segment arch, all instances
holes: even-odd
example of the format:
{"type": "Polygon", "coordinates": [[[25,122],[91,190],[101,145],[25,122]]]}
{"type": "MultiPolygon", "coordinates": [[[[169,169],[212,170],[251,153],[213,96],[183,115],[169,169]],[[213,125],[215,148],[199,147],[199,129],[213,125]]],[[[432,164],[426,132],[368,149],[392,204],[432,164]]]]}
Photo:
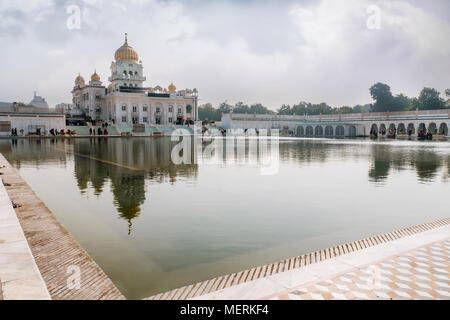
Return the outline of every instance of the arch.
{"type": "Polygon", "coordinates": [[[437,132],[437,127],[436,123],[433,122],[429,124],[428,127],[428,131],[432,133],[432,134],[436,134],[437,132]]]}
{"type": "Polygon", "coordinates": [[[330,137],[334,135],[333,132],[333,127],[329,125],[325,127],[325,136],[326,136],[330,137]]]}
{"type": "Polygon", "coordinates": [[[315,129],[315,136],[323,136],[323,127],[321,126],[316,126],[315,129]]]}
{"type": "Polygon", "coordinates": [[[191,113],[192,109],[192,106],[191,105],[187,105],[186,108],[186,113],[191,113]]]}
{"type": "Polygon", "coordinates": [[[420,123],[418,127],[419,130],[425,130],[426,128],[426,127],[425,123],[420,123]]]}
{"type": "Polygon", "coordinates": [[[136,78],[138,76],[138,72],[136,70],[134,74],[135,76],[136,78]]]}
{"type": "Polygon", "coordinates": [[[407,128],[407,132],[410,132],[410,130],[412,134],[415,134],[415,127],[413,123],[409,123],[407,128]]]}
{"type": "Polygon", "coordinates": [[[306,136],[313,136],[313,133],[314,131],[312,126],[307,126],[306,129],[306,136]]]}
{"type": "Polygon", "coordinates": [[[389,128],[388,132],[396,133],[397,129],[396,130],[396,125],[393,123],[392,122],[389,126],[389,128]]]}
{"type": "Polygon", "coordinates": [[[354,126],[350,126],[349,129],[349,136],[352,137],[356,137],[356,127],[354,126]]]}
{"type": "Polygon", "coordinates": [[[129,75],[132,76],[133,74],[133,72],[131,71],[129,71],[129,75]]]}
{"type": "Polygon", "coordinates": [[[448,127],[446,123],[441,123],[441,125],[439,127],[439,134],[444,134],[442,135],[448,136],[449,132],[449,131],[448,127]]]}
{"type": "Polygon", "coordinates": [[[298,126],[297,129],[297,136],[304,136],[304,127],[302,126],[298,126]]]}
{"type": "Polygon", "coordinates": [[[385,134],[387,133],[386,126],[383,122],[381,125],[380,123],[379,133],[384,135],[385,134]]]}
{"type": "Polygon", "coordinates": [[[398,134],[406,134],[406,128],[404,123],[400,123],[398,126],[398,134]]]}
{"type": "Polygon", "coordinates": [[[379,133],[377,123],[376,125],[375,123],[371,125],[370,133],[372,134],[377,133],[377,134],[379,133]]]}
{"type": "Polygon", "coordinates": [[[343,126],[342,125],[338,125],[336,128],[336,136],[343,136],[345,135],[345,131],[343,126]]]}

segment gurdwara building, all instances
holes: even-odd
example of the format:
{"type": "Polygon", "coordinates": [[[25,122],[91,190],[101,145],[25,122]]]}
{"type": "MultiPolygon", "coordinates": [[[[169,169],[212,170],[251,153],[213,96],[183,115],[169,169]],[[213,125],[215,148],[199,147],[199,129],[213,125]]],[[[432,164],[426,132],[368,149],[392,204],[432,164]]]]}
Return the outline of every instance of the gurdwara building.
{"type": "Polygon", "coordinates": [[[73,110],[77,109],[85,115],[88,120],[110,122],[120,125],[134,125],[138,124],[151,125],[158,124],[165,125],[186,124],[198,120],[198,89],[190,89],[178,90],[172,82],[166,89],[160,86],[150,87],[143,86],[146,79],[143,64],[137,52],[129,45],[125,33],[125,43],[115,51],[115,60],[110,65],[111,73],[107,86],[103,85],[99,75],[95,71],[87,85],[82,75],[78,75],[75,80],[75,85],[72,91],[73,99],[73,110]]]}

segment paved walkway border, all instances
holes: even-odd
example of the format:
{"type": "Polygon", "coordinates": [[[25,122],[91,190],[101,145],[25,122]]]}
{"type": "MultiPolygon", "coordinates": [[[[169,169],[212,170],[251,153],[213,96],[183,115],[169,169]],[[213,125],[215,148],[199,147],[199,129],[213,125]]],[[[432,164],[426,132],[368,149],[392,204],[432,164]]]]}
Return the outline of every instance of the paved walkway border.
{"type": "Polygon", "coordinates": [[[278,274],[296,269],[303,268],[338,257],[359,251],[363,252],[364,249],[390,243],[393,241],[408,237],[431,230],[446,226],[450,224],[450,217],[432,222],[404,228],[399,230],[370,237],[321,250],[311,253],[296,257],[257,267],[236,273],[230,274],[179,288],[152,296],[145,299],[152,300],[176,300],[193,299],[202,296],[207,296],[212,297],[211,293],[221,290],[278,274]]]}
{"type": "Polygon", "coordinates": [[[0,300],[47,300],[51,298],[40,273],[14,210],[10,199],[4,186],[2,179],[0,179],[0,300]]]}
{"type": "MultiPolygon", "coordinates": [[[[125,298],[105,273],[62,225],[58,221],[52,213],[4,157],[0,153],[0,169],[3,181],[10,185],[5,188],[12,202],[22,206],[14,210],[19,221],[40,273],[46,285],[52,299],[72,300],[97,300],[101,299],[112,300],[125,298]],[[76,287],[77,281],[75,276],[77,272],[76,267],[80,270],[80,288],[76,287]],[[76,285],[72,290],[68,283],[76,285]]],[[[3,297],[8,296],[3,282],[3,297]]]]}

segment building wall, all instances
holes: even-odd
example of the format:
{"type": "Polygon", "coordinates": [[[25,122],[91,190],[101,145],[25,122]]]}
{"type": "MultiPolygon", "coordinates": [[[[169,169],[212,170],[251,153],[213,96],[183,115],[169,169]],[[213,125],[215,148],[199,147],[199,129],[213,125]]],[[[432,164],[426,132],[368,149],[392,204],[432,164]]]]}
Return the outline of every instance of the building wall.
{"type": "Polygon", "coordinates": [[[302,131],[298,127],[302,127],[305,134],[307,127],[312,127],[313,131],[312,136],[316,136],[316,127],[321,127],[324,134],[327,126],[332,126],[334,135],[336,135],[336,129],[340,126],[344,127],[344,136],[368,136],[374,123],[379,129],[382,124],[386,127],[387,133],[391,124],[398,130],[399,125],[403,124],[407,128],[409,124],[413,125],[417,135],[419,125],[422,124],[428,129],[437,128],[439,134],[439,128],[445,128],[446,135],[450,137],[450,110],[444,109],[442,110],[435,110],[413,111],[386,113],[351,114],[341,115],[294,116],[235,114],[222,114],[222,124],[225,129],[249,129],[254,128],[259,129],[279,129],[282,133],[286,127],[293,132],[302,131]]]}
{"type": "Polygon", "coordinates": [[[195,99],[177,98],[155,98],[140,94],[126,93],[111,93],[105,99],[105,104],[104,120],[110,121],[114,119],[117,124],[133,124],[133,117],[141,124],[155,124],[158,116],[156,112],[158,107],[160,111],[159,116],[161,120],[160,124],[169,125],[175,123],[178,115],[185,119],[189,117],[193,120],[197,120],[197,108],[195,99]],[[193,106],[189,115],[186,108],[189,105],[193,106]],[[122,122],[122,117],[126,117],[126,122],[122,122]],[[168,122],[170,117],[173,122],[168,122]],[[135,113],[133,107],[137,107],[135,113]],[[177,112],[181,108],[181,114],[177,112]],[[121,109],[125,105],[125,110],[121,109]],[[146,106],[147,111],[143,111],[146,106]]]}
{"type": "MultiPolygon", "coordinates": [[[[18,134],[20,136],[20,130],[23,129],[26,136],[29,132],[30,126],[38,126],[42,127],[41,134],[48,134],[49,130],[53,128],[58,130],[65,129],[65,117],[61,115],[62,116],[32,116],[0,115],[0,121],[11,121],[11,128],[17,128],[18,134]]],[[[0,132],[0,136],[9,136],[12,132],[0,132]]]]}

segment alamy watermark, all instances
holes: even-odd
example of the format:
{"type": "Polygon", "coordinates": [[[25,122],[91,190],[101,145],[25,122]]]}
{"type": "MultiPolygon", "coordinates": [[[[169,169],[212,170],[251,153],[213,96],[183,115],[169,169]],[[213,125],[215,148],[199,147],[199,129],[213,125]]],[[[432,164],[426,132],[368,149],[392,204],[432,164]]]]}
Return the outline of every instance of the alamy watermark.
{"type": "Polygon", "coordinates": [[[77,30],[81,29],[81,9],[78,5],[72,4],[73,5],[68,5],[66,9],[66,12],[69,16],[66,21],[66,25],[69,30],[77,30]]]}
{"type": "Polygon", "coordinates": [[[367,14],[369,15],[366,21],[366,25],[369,30],[380,30],[381,28],[381,9],[376,5],[369,5],[367,9],[367,14]]]}
{"type": "Polygon", "coordinates": [[[279,172],[279,129],[273,129],[269,130],[265,129],[247,129],[249,130],[237,129],[221,130],[213,128],[204,131],[198,126],[194,126],[194,135],[187,129],[178,129],[173,132],[171,136],[171,141],[178,142],[173,148],[171,154],[171,159],[173,163],[177,165],[184,164],[214,164],[219,165],[234,162],[241,164],[254,165],[259,167],[261,175],[273,175],[279,172]],[[195,134],[201,132],[203,134],[195,134]]]}
{"type": "Polygon", "coordinates": [[[75,265],[72,265],[68,267],[66,272],[69,276],[67,279],[67,288],[71,290],[76,289],[80,289],[81,287],[81,271],[79,267],[75,265]]]}

